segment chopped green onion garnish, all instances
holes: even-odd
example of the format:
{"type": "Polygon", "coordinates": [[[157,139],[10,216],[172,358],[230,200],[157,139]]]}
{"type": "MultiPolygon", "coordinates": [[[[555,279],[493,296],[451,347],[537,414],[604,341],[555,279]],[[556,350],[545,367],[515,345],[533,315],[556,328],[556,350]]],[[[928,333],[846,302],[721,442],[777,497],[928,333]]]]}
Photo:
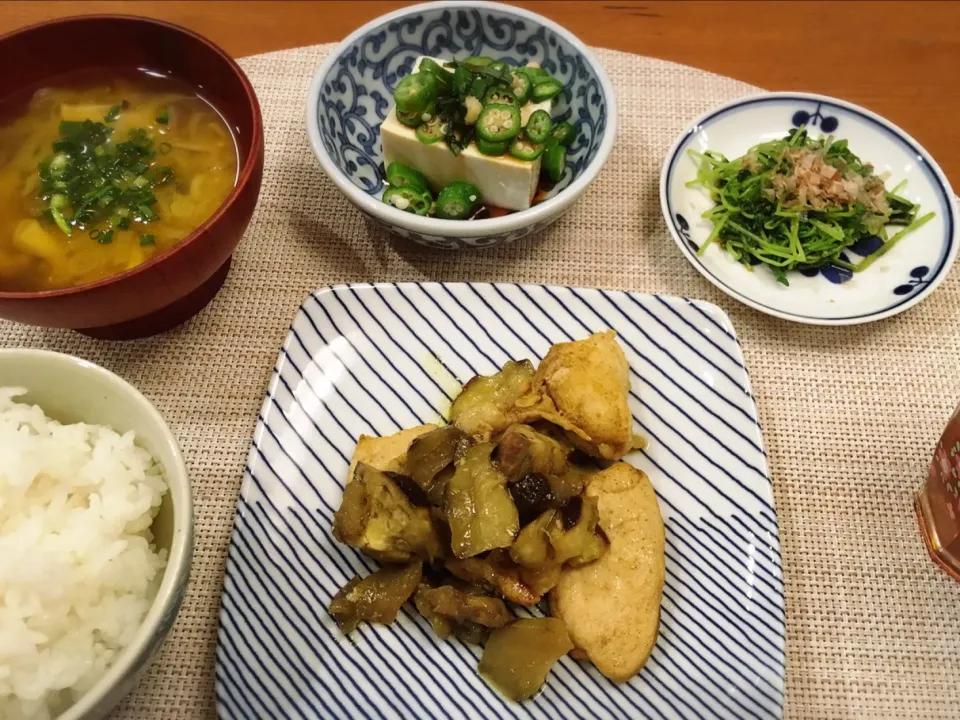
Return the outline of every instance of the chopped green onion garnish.
{"type": "Polygon", "coordinates": [[[146,246],[155,245],[155,235],[151,234],[144,234],[140,236],[140,246],[146,246]]]}
{"type": "Polygon", "coordinates": [[[169,111],[165,108],[156,118],[157,123],[165,125],[169,124],[169,111]]]}
{"type": "Polygon", "coordinates": [[[119,115],[122,110],[126,110],[129,106],[129,104],[126,100],[122,100],[121,104],[111,107],[104,119],[105,122],[113,122],[119,115]]]}
{"type": "Polygon", "coordinates": [[[50,206],[50,212],[56,224],[61,230],[65,234],[69,237],[72,236],[72,228],[63,217],[58,207],[50,206]]]}
{"type": "Polygon", "coordinates": [[[51,174],[59,176],[66,169],[68,161],[68,156],[60,152],[51,160],[49,167],[51,174]]]}
{"type": "MultiPolygon", "coordinates": [[[[41,161],[39,167],[40,188],[38,196],[48,204],[43,214],[67,236],[71,236],[74,228],[91,233],[90,237],[102,243],[111,243],[114,229],[128,230],[133,222],[149,222],[158,218],[153,206],[158,200],[151,190],[172,179],[174,174],[170,167],[151,167],[156,155],[153,139],[145,128],[133,128],[122,141],[114,137],[114,129],[103,122],[84,121],[61,121],[59,127],[60,137],[52,143],[53,153],[41,161]]],[[[129,105],[125,102],[111,108],[105,120],[112,120],[129,105]]]]}

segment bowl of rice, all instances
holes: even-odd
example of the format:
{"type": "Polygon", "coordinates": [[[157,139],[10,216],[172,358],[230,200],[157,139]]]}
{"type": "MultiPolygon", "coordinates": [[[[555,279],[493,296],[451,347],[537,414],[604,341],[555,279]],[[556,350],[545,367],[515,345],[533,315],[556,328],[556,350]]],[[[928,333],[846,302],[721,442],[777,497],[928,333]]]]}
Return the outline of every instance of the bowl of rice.
{"type": "Polygon", "coordinates": [[[41,350],[0,349],[0,544],[0,718],[87,720],[105,717],[136,684],[159,649],[177,616],[188,582],[193,548],[193,509],[189,480],[176,438],[154,406],[128,382],[97,365],[72,356],[41,350]]]}

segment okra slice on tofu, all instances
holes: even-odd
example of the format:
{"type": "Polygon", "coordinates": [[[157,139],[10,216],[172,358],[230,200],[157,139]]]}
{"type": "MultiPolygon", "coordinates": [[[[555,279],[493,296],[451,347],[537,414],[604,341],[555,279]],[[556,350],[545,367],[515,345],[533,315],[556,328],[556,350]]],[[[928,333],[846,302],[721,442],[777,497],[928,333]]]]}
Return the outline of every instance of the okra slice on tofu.
{"type": "Polygon", "coordinates": [[[388,183],[393,187],[411,187],[418,190],[424,191],[428,191],[428,184],[425,176],[417,170],[402,163],[398,162],[393,162],[386,168],[386,178],[388,183]]]}
{"type": "Polygon", "coordinates": [[[390,187],[383,194],[381,201],[400,210],[422,216],[427,216],[433,206],[433,199],[429,191],[425,191],[409,186],[404,187],[390,187]]]}
{"type": "Polygon", "coordinates": [[[509,154],[516,159],[527,161],[535,161],[544,151],[544,145],[531,142],[528,138],[518,136],[512,140],[509,149],[509,154]]]}
{"type": "Polygon", "coordinates": [[[416,128],[416,135],[420,142],[428,145],[433,144],[441,140],[445,137],[447,129],[447,124],[441,120],[439,116],[433,115],[429,121],[423,123],[416,128]]]}
{"type": "Polygon", "coordinates": [[[397,109],[396,113],[398,121],[406,126],[414,128],[418,127],[423,122],[422,117],[423,113],[405,113],[397,109]]]}
{"type": "Polygon", "coordinates": [[[420,60],[419,67],[419,72],[427,72],[433,74],[441,87],[448,89],[452,87],[454,74],[440,65],[431,58],[424,57],[420,60]]]}
{"type": "Polygon", "coordinates": [[[546,142],[550,136],[553,124],[549,113],[542,109],[538,109],[529,116],[525,129],[526,136],[534,143],[541,144],[546,142]]]}
{"type": "Polygon", "coordinates": [[[562,146],[558,144],[549,147],[544,151],[542,169],[548,176],[551,181],[556,182],[560,180],[564,172],[566,163],[566,149],[562,146]]]}
{"type": "Polygon", "coordinates": [[[472,214],[480,199],[480,195],[477,187],[468,182],[456,181],[441,190],[438,196],[436,204],[436,215],[441,218],[450,219],[467,219],[472,214]]]}
{"type": "Polygon", "coordinates": [[[496,142],[490,142],[478,136],[475,139],[477,149],[481,154],[491,156],[499,156],[504,154],[507,150],[511,141],[507,140],[496,142]]]}
{"type": "Polygon", "coordinates": [[[554,98],[557,95],[563,90],[563,85],[557,80],[548,76],[543,78],[537,78],[534,82],[531,94],[533,101],[540,102],[554,98]]]}
{"type": "Polygon", "coordinates": [[[521,115],[518,107],[514,105],[494,103],[484,106],[476,122],[476,132],[478,137],[488,142],[494,143],[508,141],[517,136],[521,128],[521,115]]]}
{"type": "Polygon", "coordinates": [[[420,71],[407,76],[401,80],[394,91],[394,98],[398,112],[410,116],[424,113],[436,100],[438,92],[438,81],[435,75],[429,72],[420,71]]]}
{"type": "Polygon", "coordinates": [[[488,89],[484,95],[482,101],[484,105],[493,104],[519,105],[520,104],[512,90],[502,86],[493,86],[488,89]]]}
{"type": "Polygon", "coordinates": [[[518,70],[512,71],[512,80],[511,89],[516,99],[518,105],[523,105],[529,98],[532,87],[532,81],[528,74],[518,70]]]}
{"type": "Polygon", "coordinates": [[[555,126],[551,133],[553,139],[559,144],[566,147],[571,146],[576,137],[576,132],[572,124],[568,122],[562,122],[555,126]]]}

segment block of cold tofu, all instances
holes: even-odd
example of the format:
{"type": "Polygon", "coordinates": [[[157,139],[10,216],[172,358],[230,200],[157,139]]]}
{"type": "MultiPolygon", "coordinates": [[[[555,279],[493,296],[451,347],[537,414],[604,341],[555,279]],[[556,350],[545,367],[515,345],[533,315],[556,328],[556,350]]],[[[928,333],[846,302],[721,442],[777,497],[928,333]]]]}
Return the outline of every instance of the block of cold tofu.
{"type": "MultiPolygon", "coordinates": [[[[540,157],[534,161],[521,161],[507,154],[498,157],[482,155],[473,142],[458,155],[454,155],[444,141],[426,145],[418,140],[415,129],[404,125],[398,120],[394,106],[380,127],[380,133],[385,167],[392,162],[399,162],[419,170],[427,179],[434,193],[455,181],[468,181],[478,188],[484,205],[511,210],[524,210],[530,207],[538,185],[541,163],[540,157]]],[[[532,112],[538,109],[551,110],[551,101],[527,103],[521,108],[521,120],[524,125],[532,112]]],[[[420,58],[414,68],[414,72],[419,68],[420,58]]],[[[446,61],[435,59],[441,65],[446,61]]]]}
{"type": "Polygon", "coordinates": [[[421,435],[437,428],[433,423],[402,430],[389,436],[380,437],[361,435],[348,469],[347,478],[348,483],[353,479],[358,463],[362,462],[384,472],[399,472],[403,470],[407,451],[414,440],[421,435]]]}

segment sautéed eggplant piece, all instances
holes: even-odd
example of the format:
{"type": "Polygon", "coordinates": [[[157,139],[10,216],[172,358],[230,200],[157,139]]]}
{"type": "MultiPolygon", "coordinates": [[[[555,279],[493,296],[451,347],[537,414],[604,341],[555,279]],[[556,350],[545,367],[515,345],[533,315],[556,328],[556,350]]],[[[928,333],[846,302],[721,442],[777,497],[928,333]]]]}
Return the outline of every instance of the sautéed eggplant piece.
{"type": "Polygon", "coordinates": [[[515,701],[521,701],[534,695],[542,686],[553,664],[573,649],[574,647],[563,621],[549,617],[520,619],[493,632],[487,641],[478,669],[481,676],[508,698],[515,701]]]}
{"type": "Polygon", "coordinates": [[[344,586],[333,599],[330,606],[330,611],[344,634],[349,634],[362,620],[384,624],[389,624],[394,621],[401,607],[413,594],[417,588],[422,576],[422,563],[418,560],[405,566],[387,565],[362,579],[355,577],[344,586]]]}
{"type": "Polygon", "coordinates": [[[517,508],[520,520],[521,527],[525,526],[550,507],[556,506],[557,500],[549,479],[540,473],[531,473],[515,481],[508,483],[508,490],[517,508]]]}
{"type": "Polygon", "coordinates": [[[550,532],[557,510],[550,509],[545,511],[522,529],[509,551],[511,559],[519,566],[536,570],[557,564],[555,560],[555,554],[551,541],[550,532]]]}
{"type": "Polygon", "coordinates": [[[466,383],[451,407],[450,422],[467,434],[481,441],[487,441],[518,420],[521,413],[516,406],[518,401],[530,391],[536,373],[530,360],[519,361],[508,361],[501,370],[493,376],[477,376],[466,383]]]}
{"type": "Polygon", "coordinates": [[[413,504],[401,488],[389,475],[361,462],[356,469],[354,478],[346,487],[341,505],[334,515],[333,534],[340,542],[358,549],[382,562],[404,563],[419,558],[430,561],[441,556],[442,546],[429,508],[413,504]]]}
{"type": "Polygon", "coordinates": [[[442,472],[452,465],[456,457],[464,451],[468,438],[460,429],[453,425],[449,425],[437,428],[417,437],[411,444],[407,452],[406,463],[407,474],[420,486],[427,495],[432,505],[438,506],[442,505],[447,482],[450,476],[442,472]]]}
{"type": "Polygon", "coordinates": [[[451,548],[455,556],[461,559],[468,558],[493,549],[510,547],[519,529],[518,511],[506,488],[506,479],[493,464],[490,457],[494,446],[489,443],[481,443],[468,449],[462,458],[456,462],[456,471],[447,484],[444,501],[444,511],[451,530],[451,548]]]}
{"type": "Polygon", "coordinates": [[[438,616],[447,620],[453,625],[460,623],[472,623],[489,628],[496,628],[504,626],[514,618],[501,599],[487,595],[471,594],[448,585],[432,588],[421,585],[416,594],[415,603],[419,611],[429,620],[438,616]]]}
{"type": "MultiPolygon", "coordinates": [[[[538,369],[528,361],[508,361],[498,373],[471,379],[451,406],[451,425],[418,427],[384,438],[362,438],[351,466],[353,473],[334,521],[334,536],[383,562],[428,562],[413,594],[414,605],[438,635],[486,646],[480,672],[506,696],[520,701],[538,691],[552,663],[574,647],[563,619],[514,620],[506,602],[531,608],[560,587],[563,577],[577,568],[591,567],[608,554],[610,543],[600,521],[598,499],[589,490],[591,482],[636,438],[622,429],[628,384],[624,382],[625,357],[610,333],[600,333],[582,341],[553,346],[538,369]]],[[[354,581],[342,593],[355,598],[359,581],[354,581]]],[[[357,610],[345,617],[367,619],[357,610]]]]}
{"type": "Polygon", "coordinates": [[[498,441],[494,455],[497,466],[509,481],[515,481],[531,473],[546,475],[562,474],[566,469],[569,450],[559,442],[528,425],[518,423],[509,426],[498,441]]]}
{"type": "Polygon", "coordinates": [[[513,563],[506,551],[497,550],[489,553],[484,557],[475,557],[463,559],[448,557],[444,563],[447,570],[460,579],[498,593],[505,599],[516,604],[529,607],[538,604],[542,595],[537,593],[525,583],[522,577],[522,568],[513,563]]]}
{"type": "Polygon", "coordinates": [[[555,561],[560,564],[567,563],[574,568],[598,559],[606,552],[608,544],[598,525],[599,517],[598,504],[595,497],[585,496],[577,496],[568,501],[554,517],[549,530],[550,542],[555,554],[555,561]]]}

